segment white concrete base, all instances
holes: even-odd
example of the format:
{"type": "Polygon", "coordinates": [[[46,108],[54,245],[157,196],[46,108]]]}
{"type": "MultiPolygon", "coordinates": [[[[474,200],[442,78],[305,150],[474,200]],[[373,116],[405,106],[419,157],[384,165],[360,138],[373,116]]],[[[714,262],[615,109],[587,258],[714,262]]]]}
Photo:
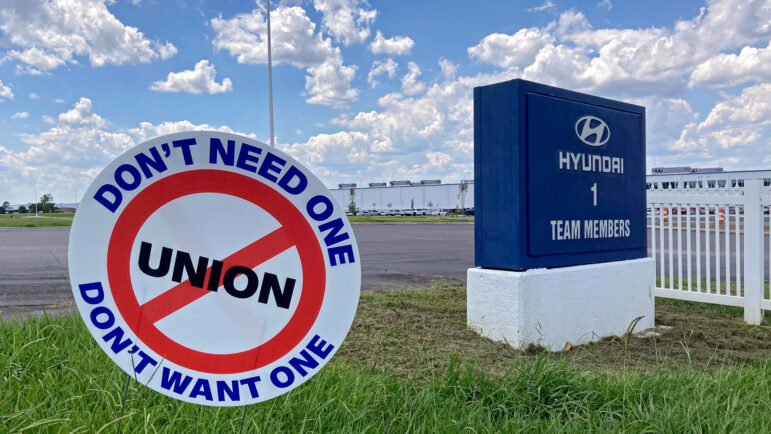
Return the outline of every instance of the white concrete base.
{"type": "Polygon", "coordinates": [[[654,327],[654,306],[655,266],[652,258],[641,259],[547,269],[533,269],[520,272],[477,268],[470,268],[467,273],[467,325],[480,334],[493,340],[504,342],[515,348],[526,348],[531,344],[553,351],[562,351],[568,342],[572,345],[584,344],[610,336],[623,336],[635,318],[643,316],[633,330],[637,332],[654,327]]]}

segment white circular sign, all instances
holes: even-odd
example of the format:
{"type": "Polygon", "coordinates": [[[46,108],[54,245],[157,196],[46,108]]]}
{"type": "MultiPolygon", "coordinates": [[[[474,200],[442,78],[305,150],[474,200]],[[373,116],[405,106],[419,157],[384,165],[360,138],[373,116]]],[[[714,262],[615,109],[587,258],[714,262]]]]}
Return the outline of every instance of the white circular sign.
{"type": "Polygon", "coordinates": [[[214,406],[235,406],[265,401],[299,386],[322,368],[341,345],[351,325],[358,305],[361,277],[359,254],[352,228],[343,211],[326,188],[309,170],[281,151],[246,137],[209,130],[166,135],[146,142],[122,154],[99,174],[82,199],[71,228],[68,257],[70,277],[77,306],[90,332],[109,357],[132,377],[165,395],[188,402],[214,406]]]}

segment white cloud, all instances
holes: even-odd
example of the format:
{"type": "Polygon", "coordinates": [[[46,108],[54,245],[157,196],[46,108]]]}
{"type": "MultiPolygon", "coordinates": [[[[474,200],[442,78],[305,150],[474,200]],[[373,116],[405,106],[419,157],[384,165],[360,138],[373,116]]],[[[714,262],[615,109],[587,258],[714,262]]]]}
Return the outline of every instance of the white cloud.
{"type": "Polygon", "coordinates": [[[561,37],[564,36],[570,36],[570,34],[578,32],[587,31],[591,29],[591,26],[583,13],[571,9],[561,13],[554,29],[555,34],[561,37]]]}
{"type": "Polygon", "coordinates": [[[405,95],[414,95],[422,92],[425,88],[425,83],[424,83],[418,79],[422,73],[419,67],[416,63],[411,61],[408,65],[408,72],[402,77],[402,90],[405,95]]]}
{"type": "MultiPolygon", "coordinates": [[[[435,84],[425,85],[421,93],[411,96],[402,91],[385,95],[378,102],[378,109],[359,113],[352,116],[340,116],[332,122],[341,128],[339,132],[311,137],[307,142],[291,144],[289,152],[303,160],[311,158],[310,167],[329,185],[350,181],[354,182],[376,176],[381,179],[424,179],[429,178],[466,179],[472,170],[473,160],[473,116],[472,87],[503,80],[503,75],[482,75],[474,77],[455,77],[455,66],[445,60],[442,73],[435,84]],[[346,162],[355,158],[358,163],[353,165],[346,162]]],[[[414,64],[412,71],[416,78],[419,68],[414,64]]]]}
{"type": "MultiPolygon", "coordinates": [[[[61,197],[71,198],[75,191],[83,192],[105,165],[134,145],[160,135],[193,130],[216,130],[230,132],[235,132],[227,126],[196,125],[186,120],[153,124],[144,121],[136,127],[123,131],[114,131],[109,128],[110,123],[92,110],[92,101],[87,98],[80,98],[71,109],[51,118],[51,128],[37,134],[20,134],[21,142],[29,147],[25,150],[18,152],[10,150],[0,143],[0,185],[4,186],[5,199],[12,201],[21,201],[36,189],[51,193],[61,201],[61,197]]],[[[254,134],[247,135],[254,138],[254,134]]]]}
{"type": "Polygon", "coordinates": [[[12,120],[21,119],[26,119],[29,117],[29,113],[27,112],[15,112],[11,117],[12,120]]]}
{"type": "MultiPolygon", "coordinates": [[[[315,25],[306,14],[305,10],[298,6],[290,7],[280,6],[271,12],[271,25],[272,61],[276,64],[287,63],[297,67],[310,67],[321,63],[338,55],[329,38],[325,38],[319,33],[315,33],[315,25]]],[[[228,51],[239,63],[250,64],[267,64],[267,27],[264,11],[256,9],[248,13],[241,14],[229,19],[219,17],[211,20],[211,25],[216,34],[212,43],[216,49],[228,51]]]]}
{"type": "Polygon", "coordinates": [[[360,6],[367,4],[365,2],[354,0],[313,0],[314,9],[322,13],[322,28],[328,32],[335,40],[341,42],[346,46],[353,44],[364,42],[370,35],[370,26],[376,17],[377,11],[373,9],[366,9],[360,6]]]}
{"type": "Polygon", "coordinates": [[[771,137],[771,82],[742,89],[741,95],[728,97],[714,106],[704,121],[687,125],[680,137],[671,147],[673,151],[678,152],[681,159],[692,162],[690,164],[733,166],[739,165],[746,168],[767,168],[771,162],[771,156],[768,152],[768,137],[771,137]]]}
{"type": "Polygon", "coordinates": [[[0,80],[0,102],[4,101],[5,100],[11,100],[14,98],[14,94],[10,86],[3,84],[2,80],[0,80]]]}
{"type": "Polygon", "coordinates": [[[312,66],[307,69],[305,88],[310,97],[305,101],[312,104],[320,104],[329,106],[340,107],[358,98],[358,90],[351,88],[351,83],[354,79],[357,68],[356,66],[346,66],[342,64],[342,59],[338,57],[329,60],[321,64],[312,66]]]}
{"type": "Polygon", "coordinates": [[[333,134],[321,134],[311,137],[307,142],[284,145],[284,150],[307,165],[316,166],[323,165],[325,169],[344,170],[355,169],[371,158],[367,148],[369,137],[363,133],[355,131],[351,132],[340,132],[333,134]]]}
{"type": "Polygon", "coordinates": [[[762,82],[771,81],[771,41],[766,48],[744,47],[739,54],[720,54],[698,65],[690,76],[689,87],[705,86],[712,87],[735,86],[749,81],[762,82]]]}
{"type": "MultiPolygon", "coordinates": [[[[350,88],[358,67],[344,65],[340,48],[332,46],[331,40],[315,32],[315,25],[306,14],[305,10],[298,6],[288,7],[280,6],[271,12],[271,27],[272,59],[274,63],[287,63],[307,70],[305,89],[310,97],[305,100],[309,103],[339,107],[358,98],[358,90],[350,88]]],[[[267,63],[267,28],[263,10],[254,9],[249,13],[241,14],[229,19],[219,17],[212,20],[211,25],[216,33],[213,43],[215,48],[227,50],[239,63],[254,64],[267,63]]]]}
{"type": "Polygon", "coordinates": [[[37,93],[33,92],[29,94],[29,98],[35,100],[37,100],[41,98],[37,93]]]}
{"type": "Polygon", "coordinates": [[[771,83],[765,83],[743,89],[741,95],[733,98],[729,98],[717,104],[699,127],[711,130],[733,128],[741,129],[771,125],[771,83]]]}
{"type": "Polygon", "coordinates": [[[439,59],[439,63],[442,74],[444,78],[450,80],[454,78],[457,74],[458,70],[458,66],[452,62],[446,59],[439,59]]]}
{"type": "Polygon", "coordinates": [[[539,6],[534,7],[526,9],[530,12],[538,12],[554,8],[555,7],[554,3],[549,0],[546,0],[544,3],[539,6]]]}
{"type": "Polygon", "coordinates": [[[31,146],[27,151],[15,154],[20,164],[24,166],[65,166],[78,169],[88,169],[104,165],[134,143],[127,134],[111,132],[104,129],[110,123],[92,111],[92,101],[87,98],[80,98],[73,108],[58,115],[50,129],[37,135],[31,134],[20,134],[21,141],[31,146]]]}
{"type": "Polygon", "coordinates": [[[229,127],[224,125],[217,127],[206,124],[195,124],[186,120],[180,121],[167,121],[157,124],[153,124],[149,122],[140,122],[138,127],[127,130],[128,134],[134,138],[138,144],[156,137],[179,132],[192,131],[220,131],[238,134],[250,137],[256,139],[255,133],[245,133],[234,131],[229,127]]]}
{"type": "Polygon", "coordinates": [[[439,168],[443,168],[449,165],[452,160],[451,156],[443,152],[437,152],[427,152],[425,155],[428,162],[429,167],[439,168]]]}
{"type": "Polygon", "coordinates": [[[380,31],[377,31],[375,38],[369,46],[370,51],[375,54],[400,55],[410,55],[415,42],[410,38],[406,36],[398,36],[391,38],[385,38],[380,31]]]}
{"type": "Polygon", "coordinates": [[[58,98],[53,101],[58,104],[64,103],[66,101],[62,100],[64,99],[58,98]]]}
{"type": "MultiPolygon", "coordinates": [[[[626,98],[656,95],[668,97],[684,93],[687,88],[686,78],[701,64],[722,53],[761,41],[766,44],[771,33],[771,9],[765,0],[713,0],[693,19],[675,21],[671,28],[655,27],[640,29],[593,29],[583,13],[573,10],[563,12],[557,21],[541,28],[522,29],[510,35],[493,34],[486,37],[469,49],[470,56],[480,61],[508,70],[511,75],[546,83],[609,96],[626,98]]],[[[700,72],[695,79],[708,79],[700,72]]]]}
{"type": "Polygon", "coordinates": [[[209,60],[201,60],[195,64],[194,70],[187,70],[179,72],[170,72],[165,81],[157,81],[152,84],[151,89],[158,92],[185,92],[197,94],[202,93],[207,93],[212,94],[232,91],[232,82],[230,78],[224,78],[220,84],[215,81],[216,70],[214,66],[209,64],[209,60]]]}
{"type": "Polygon", "coordinates": [[[471,58],[503,68],[521,68],[531,63],[535,55],[543,48],[554,42],[554,37],[547,32],[537,28],[522,29],[511,35],[496,33],[491,34],[482,39],[479,44],[467,49],[468,53],[471,58]]]}
{"type": "MultiPolygon", "coordinates": [[[[722,54],[737,52],[748,45],[767,44],[770,34],[768,10],[759,3],[734,0],[713,0],[693,19],[674,21],[671,26],[639,29],[595,29],[581,11],[568,10],[553,22],[539,28],[518,29],[509,34],[489,35],[468,50],[470,58],[494,66],[493,73],[459,77],[457,65],[440,60],[440,77],[423,77],[417,64],[407,69],[402,90],[381,97],[375,109],[339,116],[333,122],[340,131],[312,137],[306,142],[289,145],[297,157],[313,154],[311,165],[329,185],[371,178],[375,172],[378,179],[413,179],[427,178],[462,179],[469,176],[473,163],[473,87],[520,77],[628,101],[647,107],[648,164],[687,164],[734,167],[740,162],[754,166],[771,164],[771,157],[765,155],[771,131],[770,97],[764,84],[722,102],[705,118],[697,113],[685,98],[689,76],[702,64],[722,54]],[[345,164],[349,152],[368,157],[355,167],[345,164]],[[329,142],[344,142],[343,148],[323,145],[329,142]]],[[[388,73],[384,62],[372,65],[370,84],[388,73]]],[[[742,70],[738,75],[752,75],[752,80],[761,81],[763,76],[757,69],[742,70]]],[[[746,49],[742,60],[765,53],[746,49]]]]}
{"type": "Polygon", "coordinates": [[[98,115],[91,112],[92,106],[92,101],[87,98],[81,97],[71,110],[59,114],[56,122],[58,126],[79,127],[91,127],[102,128],[108,125],[110,123],[98,115]]]}
{"type": "Polygon", "coordinates": [[[0,11],[0,25],[6,44],[11,49],[7,53],[9,57],[18,61],[17,72],[35,74],[47,72],[67,63],[77,63],[76,56],[87,56],[92,66],[147,63],[158,57],[164,58],[176,53],[176,48],[168,42],[151,41],[135,27],[124,25],[108,10],[104,0],[9,0],[0,11]]]}
{"type": "Polygon", "coordinates": [[[606,9],[609,11],[612,10],[613,6],[611,0],[601,0],[597,5],[606,9]]]}
{"type": "Polygon", "coordinates": [[[376,78],[382,75],[387,75],[390,79],[394,78],[398,64],[392,59],[390,58],[385,61],[374,61],[368,74],[367,82],[372,86],[370,87],[375,88],[379,83],[376,78]]]}

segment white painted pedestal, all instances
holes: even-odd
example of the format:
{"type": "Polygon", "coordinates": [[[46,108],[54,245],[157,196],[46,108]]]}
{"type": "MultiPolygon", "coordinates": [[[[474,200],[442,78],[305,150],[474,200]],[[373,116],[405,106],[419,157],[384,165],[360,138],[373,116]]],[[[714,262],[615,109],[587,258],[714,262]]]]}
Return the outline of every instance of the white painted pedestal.
{"type": "Polygon", "coordinates": [[[504,342],[515,348],[527,348],[531,343],[553,351],[562,351],[568,342],[577,345],[599,340],[605,337],[624,335],[635,318],[643,316],[634,329],[636,333],[654,326],[654,306],[655,266],[652,258],[546,269],[533,269],[520,272],[478,268],[470,268],[467,273],[467,325],[480,334],[493,340],[504,342]]]}

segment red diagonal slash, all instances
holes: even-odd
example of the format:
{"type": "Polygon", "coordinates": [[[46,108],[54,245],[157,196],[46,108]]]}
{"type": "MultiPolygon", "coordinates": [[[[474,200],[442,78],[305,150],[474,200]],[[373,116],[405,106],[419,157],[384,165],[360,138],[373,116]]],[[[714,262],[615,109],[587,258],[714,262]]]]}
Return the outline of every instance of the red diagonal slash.
{"type": "MultiPolygon", "coordinates": [[[[223,271],[233,265],[240,265],[253,268],[292,247],[293,243],[287,230],[281,227],[234,253],[223,260],[223,271]]],[[[188,279],[142,305],[140,316],[140,322],[148,321],[154,323],[208,294],[213,292],[206,289],[192,286],[188,279]]],[[[211,266],[206,271],[206,282],[211,271],[211,266]]],[[[222,282],[220,277],[219,286],[222,282]]]]}
{"type": "MultiPolygon", "coordinates": [[[[209,373],[238,373],[256,369],[276,361],[298,345],[310,331],[320,311],[326,287],[326,275],[325,260],[316,233],[303,214],[293,203],[271,187],[247,176],[220,170],[199,169],[170,175],[149,185],[128,203],[115,223],[108,248],[107,269],[110,289],[116,306],[127,325],[143,343],[163,358],[186,368],[209,373]],[[255,267],[294,246],[300,259],[303,282],[300,298],[289,322],[272,338],[256,347],[235,353],[223,354],[208,353],[184,346],[168,337],[155,326],[156,322],[207,294],[211,291],[190,286],[188,281],[181,283],[143,305],[139,304],[131,283],[131,252],[140,229],[151,215],[164,205],[178,198],[198,193],[216,193],[241,198],[263,209],[277,220],[282,227],[224,259],[225,266],[239,265],[255,267]]],[[[216,321],[216,318],[197,318],[190,320],[216,321]]]]}

